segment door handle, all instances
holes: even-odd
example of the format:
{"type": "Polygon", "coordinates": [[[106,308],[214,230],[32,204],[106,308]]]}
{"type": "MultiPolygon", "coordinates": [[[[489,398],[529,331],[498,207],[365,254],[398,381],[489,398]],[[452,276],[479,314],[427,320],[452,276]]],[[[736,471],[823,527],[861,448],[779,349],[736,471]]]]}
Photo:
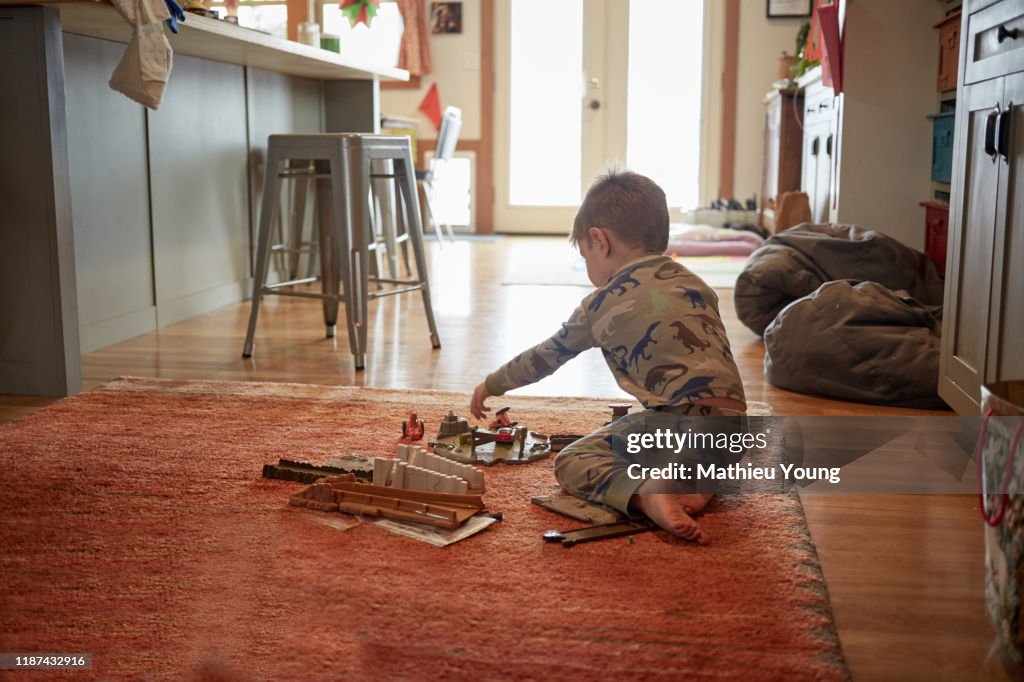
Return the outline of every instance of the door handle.
{"type": "Polygon", "coordinates": [[[1002,24],[998,26],[997,33],[997,40],[1001,45],[1006,39],[1017,40],[1019,32],[1017,28],[1007,30],[1006,26],[1002,24]]]}
{"type": "Polygon", "coordinates": [[[596,111],[596,110],[600,109],[602,103],[598,100],[594,99],[588,103],[589,108],[596,111]]]}
{"type": "Polygon", "coordinates": [[[833,144],[833,135],[829,134],[826,141],[826,155],[830,157],[832,156],[833,144]]]}
{"type": "Polygon", "coordinates": [[[816,136],[812,142],[811,149],[811,155],[816,157],[819,153],[819,148],[820,138],[816,136]]]}
{"type": "Polygon", "coordinates": [[[996,124],[1001,113],[1001,107],[998,102],[992,111],[990,111],[986,119],[984,143],[984,147],[985,153],[989,155],[992,162],[996,162],[999,153],[996,144],[996,124]]]}
{"type": "Polygon", "coordinates": [[[1001,112],[998,117],[997,134],[996,132],[998,154],[1003,157],[1005,163],[1009,164],[1012,118],[1011,114],[1013,105],[1012,101],[1007,104],[1006,109],[1001,112]]]}

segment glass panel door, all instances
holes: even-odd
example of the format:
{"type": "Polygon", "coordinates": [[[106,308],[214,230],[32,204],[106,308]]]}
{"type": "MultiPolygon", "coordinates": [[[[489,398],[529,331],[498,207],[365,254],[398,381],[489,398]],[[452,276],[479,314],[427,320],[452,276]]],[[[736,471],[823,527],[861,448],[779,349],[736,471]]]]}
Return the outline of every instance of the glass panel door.
{"type": "Polygon", "coordinates": [[[499,0],[496,13],[495,172],[495,227],[498,232],[533,232],[568,233],[581,198],[593,177],[614,163],[649,175],[666,190],[670,206],[691,208],[697,204],[699,171],[704,0],[499,0]]]}
{"type": "Polygon", "coordinates": [[[698,179],[699,175],[703,30],[703,0],[630,0],[629,20],[627,127],[627,166],[652,178],[665,190],[670,206],[690,209],[698,206],[698,179]]]}
{"type": "Polygon", "coordinates": [[[511,6],[510,29],[511,33],[509,163],[509,203],[518,206],[570,206],[578,202],[581,190],[582,124],[581,110],[583,61],[583,0],[516,0],[511,6]]]}

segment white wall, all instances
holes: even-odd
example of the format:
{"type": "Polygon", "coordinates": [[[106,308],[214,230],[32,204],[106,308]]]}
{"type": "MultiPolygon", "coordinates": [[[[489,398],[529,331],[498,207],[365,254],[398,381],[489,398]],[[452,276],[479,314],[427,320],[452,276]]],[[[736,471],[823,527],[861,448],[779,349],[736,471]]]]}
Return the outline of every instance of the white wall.
{"type": "Polygon", "coordinates": [[[943,5],[932,0],[858,0],[846,4],[844,88],[838,166],[838,199],[835,220],[883,232],[916,249],[924,248],[924,211],[917,203],[931,197],[931,125],[925,116],[939,111],[936,84],[938,61],[938,35],[932,26],[943,17],[943,5]]]}
{"type": "MultiPolygon", "coordinates": [[[[418,105],[432,84],[437,82],[442,112],[448,105],[461,107],[463,115],[463,127],[459,138],[465,140],[479,140],[481,127],[480,113],[481,89],[480,56],[481,52],[481,21],[479,0],[462,0],[462,34],[430,34],[429,38],[433,64],[433,73],[421,79],[421,87],[417,89],[387,89],[381,91],[381,114],[413,117],[418,120],[417,139],[432,139],[436,137],[436,131],[425,116],[417,110],[418,105]]],[[[423,0],[424,10],[429,20],[430,0],[423,0]]]]}
{"type": "MultiPolygon", "coordinates": [[[[796,35],[802,22],[807,19],[791,18],[767,19],[765,0],[740,0],[740,18],[737,81],[736,143],[733,189],[734,197],[742,201],[760,192],[763,144],[764,112],[763,98],[771,89],[771,84],[778,79],[778,58],[784,50],[790,54],[794,52],[796,35]]],[[[711,185],[717,187],[716,177],[711,185]]],[[[717,138],[714,142],[716,148],[719,143],[717,138]]]]}

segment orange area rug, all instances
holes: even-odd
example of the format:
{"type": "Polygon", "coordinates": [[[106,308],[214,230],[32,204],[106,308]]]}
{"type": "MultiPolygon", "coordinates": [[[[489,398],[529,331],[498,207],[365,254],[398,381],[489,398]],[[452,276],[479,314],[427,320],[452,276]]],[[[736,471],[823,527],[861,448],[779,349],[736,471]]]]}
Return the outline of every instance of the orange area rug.
{"type": "MultiPolygon", "coordinates": [[[[465,413],[469,395],[296,385],[121,379],[0,428],[0,651],[93,653],[93,671],[63,673],[68,679],[481,680],[627,679],[664,680],[830,680],[847,678],[816,554],[796,496],[738,496],[714,501],[701,521],[715,541],[705,548],[657,532],[566,548],[541,541],[543,530],[581,525],[528,503],[532,496],[557,492],[551,461],[486,469],[487,507],[504,513],[504,520],[462,542],[442,550],[365,524],[343,532],[313,520],[319,513],[287,506],[299,484],[261,478],[261,466],[282,457],[319,463],[344,454],[387,455],[393,452],[404,416],[416,408],[431,433],[446,408],[465,413]]],[[[523,424],[545,432],[587,432],[606,420],[605,400],[500,398],[523,424]]]]}

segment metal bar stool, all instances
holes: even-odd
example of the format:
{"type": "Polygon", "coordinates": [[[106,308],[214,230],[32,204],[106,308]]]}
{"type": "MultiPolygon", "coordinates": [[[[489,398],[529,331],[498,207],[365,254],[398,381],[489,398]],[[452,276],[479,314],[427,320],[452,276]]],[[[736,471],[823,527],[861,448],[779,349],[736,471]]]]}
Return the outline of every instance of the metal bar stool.
{"type": "Polygon", "coordinates": [[[357,370],[366,367],[368,301],[379,297],[415,291],[421,291],[433,348],[440,347],[430,296],[414,170],[408,137],[370,134],[303,134],[299,135],[272,135],[269,139],[259,224],[252,305],[242,357],[252,357],[260,302],[266,294],[322,299],[327,336],[334,337],[339,302],[344,302],[349,341],[357,370]],[[272,244],[271,229],[276,216],[283,181],[290,178],[316,178],[319,248],[321,263],[321,293],[293,290],[294,285],[308,283],[317,278],[294,279],[272,284],[266,282],[272,244]],[[369,292],[369,252],[375,241],[371,219],[371,161],[392,160],[399,204],[416,264],[416,276],[408,279],[374,277],[374,281],[393,286],[369,292]],[[284,168],[293,159],[314,161],[312,168],[284,168]]]}
{"type": "MultiPolygon", "coordinates": [[[[315,216],[310,225],[311,236],[306,239],[306,197],[311,194],[309,188],[315,180],[314,161],[291,159],[285,177],[292,179],[292,190],[285,214],[274,221],[275,237],[269,251],[275,256],[271,261],[277,272],[286,273],[289,280],[298,280],[300,259],[306,255],[306,278],[315,278],[319,246],[315,216]],[[295,173],[298,168],[305,168],[310,173],[295,173]]],[[[392,279],[398,276],[398,246],[402,246],[400,254],[407,273],[411,276],[413,269],[409,259],[408,237],[406,229],[399,219],[400,213],[396,213],[394,176],[391,161],[372,164],[374,183],[371,188],[373,210],[370,215],[375,241],[369,246],[374,255],[370,262],[371,281],[383,271],[382,266],[385,259],[392,279]],[[389,182],[380,179],[390,178],[389,182]]]]}
{"type": "Polygon", "coordinates": [[[279,215],[275,223],[275,242],[271,246],[271,252],[276,258],[274,262],[277,272],[286,274],[289,279],[294,280],[299,277],[299,267],[302,256],[306,256],[306,278],[315,278],[319,242],[316,232],[315,215],[311,226],[312,236],[306,237],[306,211],[307,197],[314,173],[314,162],[307,160],[289,160],[288,177],[292,178],[292,189],[288,204],[287,216],[279,215]],[[306,170],[309,174],[297,173],[298,169],[306,170]]]}
{"type": "Polygon", "coordinates": [[[399,257],[407,274],[412,273],[407,245],[408,234],[404,226],[402,212],[396,212],[396,197],[393,166],[391,162],[377,162],[371,166],[371,175],[373,179],[372,192],[373,197],[371,217],[374,227],[375,242],[372,246],[375,258],[371,260],[371,272],[381,273],[383,264],[386,263],[390,277],[394,278],[399,277],[399,257]]]}

